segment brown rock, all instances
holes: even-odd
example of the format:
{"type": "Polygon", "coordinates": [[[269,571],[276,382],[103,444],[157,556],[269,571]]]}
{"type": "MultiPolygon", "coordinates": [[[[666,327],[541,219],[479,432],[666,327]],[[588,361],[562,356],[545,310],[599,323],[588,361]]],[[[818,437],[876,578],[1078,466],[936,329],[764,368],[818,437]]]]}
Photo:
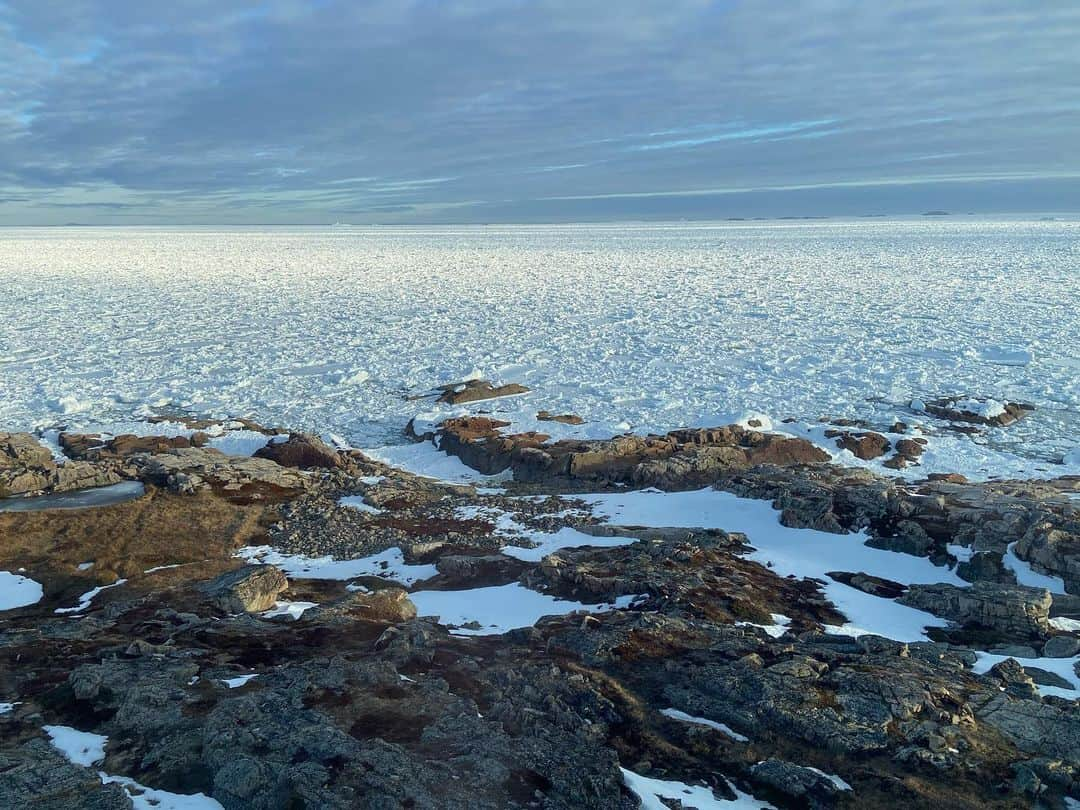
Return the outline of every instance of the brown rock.
{"type": "Polygon", "coordinates": [[[499,386],[495,386],[487,380],[473,380],[464,382],[439,386],[441,392],[436,401],[440,403],[455,405],[477,401],[525,393],[531,389],[516,383],[511,383],[499,386]]]}
{"type": "Polygon", "coordinates": [[[544,409],[537,414],[537,419],[541,421],[552,421],[572,425],[579,425],[584,424],[584,420],[579,416],[571,414],[554,415],[544,409]]]}
{"type": "Polygon", "coordinates": [[[885,454],[891,446],[889,440],[880,433],[873,432],[855,433],[829,430],[824,434],[829,438],[836,438],[836,444],[840,449],[850,451],[858,458],[864,460],[871,460],[885,454]]]}
{"type": "Polygon", "coordinates": [[[255,452],[254,457],[268,459],[286,467],[309,469],[313,468],[336,469],[346,466],[346,462],[338,452],[313,435],[301,433],[291,433],[285,442],[270,441],[267,445],[255,452]]]}

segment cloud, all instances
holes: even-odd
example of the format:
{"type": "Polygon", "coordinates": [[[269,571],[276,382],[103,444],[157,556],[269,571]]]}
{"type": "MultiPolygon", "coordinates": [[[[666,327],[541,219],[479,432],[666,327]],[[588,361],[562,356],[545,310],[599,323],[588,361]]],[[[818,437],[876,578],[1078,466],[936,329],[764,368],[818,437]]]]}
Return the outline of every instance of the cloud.
{"type": "Polygon", "coordinates": [[[87,218],[107,221],[110,202],[150,221],[334,221],[341,212],[365,211],[389,220],[436,216],[438,212],[486,221],[549,208],[544,199],[592,200],[587,216],[621,215],[611,198],[695,197],[704,189],[874,188],[882,205],[910,198],[889,191],[902,184],[930,188],[1022,177],[1046,183],[1072,179],[1080,165],[1079,6],[1057,2],[860,3],[854,0],[760,3],[742,0],[627,0],[617,6],[596,0],[331,1],[177,0],[166,4],[116,0],[0,0],[0,222],[49,221],[56,202],[88,203],[87,218]]]}

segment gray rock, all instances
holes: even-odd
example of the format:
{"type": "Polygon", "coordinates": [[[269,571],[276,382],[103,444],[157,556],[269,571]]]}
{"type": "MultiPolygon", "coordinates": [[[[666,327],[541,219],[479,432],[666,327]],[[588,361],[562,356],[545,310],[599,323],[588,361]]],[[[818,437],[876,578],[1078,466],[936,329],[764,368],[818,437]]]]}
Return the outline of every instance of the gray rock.
{"type": "Polygon", "coordinates": [[[750,773],[754,780],[770,787],[791,798],[805,802],[811,807],[827,807],[832,806],[834,799],[843,789],[836,784],[826,775],[816,770],[777,759],[769,759],[751,766],[750,773]]]}
{"type": "Polygon", "coordinates": [[[130,810],[132,803],[122,788],[116,784],[103,785],[95,770],[74,765],[65,758],[44,738],[33,739],[18,747],[0,750],[0,806],[7,808],[32,808],[36,810],[130,810]]]}
{"type": "Polygon", "coordinates": [[[904,604],[962,624],[995,630],[1012,637],[1025,638],[1046,636],[1050,628],[1048,621],[1051,598],[1049,590],[979,582],[966,589],[947,584],[913,585],[897,600],[904,604]]]}
{"type": "Polygon", "coordinates": [[[1043,648],[1043,656],[1053,658],[1070,658],[1080,653],[1080,637],[1069,635],[1060,635],[1049,638],[1043,648]]]}
{"type": "Polygon", "coordinates": [[[248,565],[226,573],[206,583],[201,584],[199,588],[221,609],[228,613],[259,612],[268,610],[274,606],[278,595],[288,588],[288,582],[281,570],[271,565],[248,565]]]}

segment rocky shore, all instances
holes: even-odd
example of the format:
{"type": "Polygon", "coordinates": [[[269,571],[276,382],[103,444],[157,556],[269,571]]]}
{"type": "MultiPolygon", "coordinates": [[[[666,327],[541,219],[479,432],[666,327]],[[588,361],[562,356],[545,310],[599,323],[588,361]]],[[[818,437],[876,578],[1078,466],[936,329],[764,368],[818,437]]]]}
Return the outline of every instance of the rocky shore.
{"type": "MultiPolygon", "coordinates": [[[[0,494],[33,500],[62,492],[138,481],[141,493],[88,508],[0,510],[0,806],[41,808],[222,807],[228,810],[284,808],[522,808],[751,807],[1067,808],[1080,800],[1080,478],[975,483],[947,474],[919,481],[834,465],[820,446],[748,424],[581,441],[517,432],[490,416],[472,415],[409,431],[422,448],[455,456],[478,474],[474,485],[422,477],[309,435],[242,423],[189,422],[184,436],[59,435],[60,458],[30,434],[0,433],[0,494]],[[266,443],[251,456],[228,455],[213,442],[238,429],[265,434],[266,443]]],[[[829,439],[854,452],[915,463],[920,443],[841,425],[829,439]]],[[[446,402],[517,393],[475,383],[439,388],[446,402]]],[[[547,421],[575,424],[576,416],[544,414],[547,421]]]]}

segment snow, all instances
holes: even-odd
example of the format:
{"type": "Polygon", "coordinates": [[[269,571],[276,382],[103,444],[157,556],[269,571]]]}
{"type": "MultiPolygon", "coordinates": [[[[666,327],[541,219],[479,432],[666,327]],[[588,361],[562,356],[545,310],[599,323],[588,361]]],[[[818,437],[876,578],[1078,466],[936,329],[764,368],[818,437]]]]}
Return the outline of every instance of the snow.
{"type": "Polygon", "coordinates": [[[683,722],[705,726],[721,732],[730,738],[738,742],[748,742],[749,738],[734,731],[725,724],[721,723],[705,718],[693,716],[679,710],[672,708],[661,710],[661,714],[683,722]]]}
{"type": "Polygon", "coordinates": [[[363,452],[372,459],[418,475],[450,483],[467,484],[492,481],[493,477],[483,475],[464,464],[461,460],[440,451],[429,441],[410,444],[395,445],[376,448],[364,449],[363,452]]]}
{"type": "Polygon", "coordinates": [[[306,610],[318,606],[318,603],[302,601],[277,601],[274,608],[259,614],[266,618],[271,618],[281,616],[287,616],[294,620],[299,619],[306,610]]]}
{"type": "Polygon", "coordinates": [[[1026,658],[983,652],[976,652],[977,660],[971,670],[977,674],[984,674],[997,664],[1012,658],[1024,667],[1033,667],[1056,674],[1073,685],[1073,690],[1060,687],[1037,685],[1038,692],[1044,696],[1055,696],[1070,700],[1080,700],[1080,677],[1075,670],[1075,666],[1080,660],[1080,656],[1069,658],[1052,658],[1046,657],[1026,658]]]}
{"type": "Polygon", "coordinates": [[[773,638],[780,638],[786,633],[790,625],[790,618],[782,614],[771,613],[772,623],[768,625],[757,624],[749,622],[736,622],[736,626],[750,626],[759,628],[773,638]]]}
{"type": "Polygon", "coordinates": [[[105,759],[105,748],[108,738],[103,735],[79,731],[71,727],[55,725],[47,725],[42,728],[50,738],[52,745],[74,764],[89,767],[105,759]]]}
{"type": "Polygon", "coordinates": [[[498,533],[527,541],[535,545],[528,547],[505,545],[500,549],[503,554],[528,562],[538,562],[548,555],[565,548],[589,547],[608,548],[629,545],[637,542],[637,538],[616,536],[594,536],[570,527],[564,527],[553,533],[531,530],[516,521],[511,514],[500,509],[474,506],[463,506],[455,510],[455,516],[462,520],[480,519],[493,523],[498,533]]]}
{"type": "Polygon", "coordinates": [[[258,677],[258,673],[252,673],[221,680],[230,689],[238,688],[244,685],[254,678],[258,677]]]}
{"type": "Polygon", "coordinates": [[[426,564],[413,565],[405,563],[402,552],[396,547],[362,558],[343,560],[336,560],[331,557],[310,557],[303,555],[284,554],[268,546],[248,546],[238,550],[235,555],[248,561],[271,564],[281,568],[288,577],[296,578],[335,580],[347,580],[363,576],[373,576],[394,581],[407,586],[435,576],[438,572],[434,565],[426,564]]]}
{"type": "Polygon", "coordinates": [[[1015,542],[1008,545],[1003,560],[1005,567],[1013,571],[1019,584],[1025,586],[1046,589],[1055,594],[1065,594],[1065,584],[1063,578],[1042,574],[1034,570],[1030,564],[1018,558],[1014,552],[1015,542]]]}
{"type": "Polygon", "coordinates": [[[225,810],[220,803],[202,793],[190,794],[178,794],[146,787],[127,777],[113,776],[98,772],[103,784],[120,784],[131,800],[134,810],[225,810]]]}
{"type": "Polygon", "coordinates": [[[339,499],[339,504],[363,512],[377,514],[382,514],[384,510],[366,503],[363,496],[346,496],[339,499]]]}
{"type": "Polygon", "coordinates": [[[40,584],[22,575],[0,570],[0,611],[14,609],[34,604],[41,600],[43,596],[43,590],[40,584]]]}
{"type": "MultiPolygon", "coordinates": [[[[98,776],[104,784],[120,784],[131,800],[134,810],[224,810],[221,804],[201,793],[186,795],[148,788],[127,777],[113,776],[98,770],[98,776]]],[[[72,763],[89,768],[105,759],[105,746],[108,740],[106,736],[77,730],[66,726],[51,725],[42,727],[50,738],[52,745],[72,763]]]]}
{"type": "Polygon", "coordinates": [[[808,769],[826,778],[833,783],[833,785],[842,791],[851,791],[852,789],[851,785],[837,775],[827,773],[817,768],[808,766],[804,766],[808,769]]]}
{"type": "Polygon", "coordinates": [[[0,715],[4,715],[13,711],[15,706],[20,704],[18,702],[0,702],[0,715]]]}
{"type": "Polygon", "coordinates": [[[514,629],[533,626],[540,618],[550,615],[561,615],[579,611],[594,613],[604,612],[613,608],[627,608],[637,596],[619,596],[613,604],[588,605],[543,594],[515,583],[505,585],[450,591],[415,591],[409,595],[420,616],[438,616],[442,624],[456,627],[453,633],[461,635],[491,635],[504,633],[514,629]],[[480,627],[463,627],[475,622],[480,627]]]}
{"type": "Polygon", "coordinates": [[[1049,619],[1050,625],[1059,630],[1069,632],[1080,633],[1080,620],[1064,617],[1053,617],[1049,619]]]}
{"type": "Polygon", "coordinates": [[[948,407],[961,413],[969,414],[986,419],[992,419],[1005,414],[1006,410],[1003,403],[992,399],[982,400],[966,398],[951,401],[948,407]]]}
{"type": "Polygon", "coordinates": [[[688,492],[664,493],[654,490],[611,494],[578,496],[613,524],[659,527],[711,528],[745,533],[755,550],[746,557],[767,566],[780,576],[812,577],[823,581],[825,594],[848,620],[843,626],[826,626],[829,632],[856,636],[869,633],[905,642],[926,640],[925,627],[947,625],[945,621],[929,614],[855,589],[827,577],[829,571],[862,572],[907,584],[944,582],[964,587],[969,585],[947,569],[932,565],[929,559],[868,547],[865,533],[839,534],[781,526],[778,513],[768,501],[745,498],[708,488],[688,492]]]}
{"type": "Polygon", "coordinates": [[[123,585],[128,579],[122,578],[109,585],[102,586],[98,586],[86,592],[81,596],[78,604],[74,607],[62,608],[58,608],[54,612],[58,614],[68,614],[79,613],[88,608],[95,597],[105,590],[123,585]]]}
{"type": "Polygon", "coordinates": [[[624,783],[640,799],[642,810],[669,810],[669,806],[660,800],[664,799],[681,801],[683,807],[699,810],[760,810],[767,808],[774,809],[772,805],[755,799],[729,785],[736,794],[736,800],[719,799],[707,786],[692,786],[682,782],[662,780],[641,775],[624,768],[620,768],[624,783]]]}
{"type": "MultiPolygon", "coordinates": [[[[947,223],[918,220],[389,228],[137,229],[4,229],[0,234],[0,264],[6,271],[0,310],[0,423],[5,429],[84,428],[131,420],[154,406],[216,416],[248,415],[259,421],[343,437],[357,448],[402,443],[401,429],[421,406],[402,394],[460,380],[475,370],[496,381],[524,383],[533,395],[474,404],[498,418],[533,419],[537,409],[580,414],[588,423],[580,428],[544,427],[583,437],[721,423],[725,417],[754,411],[811,424],[820,416],[864,418],[881,425],[912,416],[906,403],[966,392],[995,400],[1033,402],[1039,409],[983,446],[962,435],[947,464],[974,479],[996,474],[993,454],[1018,455],[1009,474],[1052,476],[1080,433],[1078,368],[1080,278],[1067,245],[1076,242],[1080,223],[977,219],[947,223]]],[[[923,471],[947,471],[941,458],[923,460],[923,471]]]]}
{"type": "Polygon", "coordinates": [[[1000,345],[989,345],[977,348],[975,355],[982,361],[993,364],[1011,366],[1024,366],[1030,364],[1034,359],[1033,353],[1027,348],[1022,346],[1000,345]]]}

